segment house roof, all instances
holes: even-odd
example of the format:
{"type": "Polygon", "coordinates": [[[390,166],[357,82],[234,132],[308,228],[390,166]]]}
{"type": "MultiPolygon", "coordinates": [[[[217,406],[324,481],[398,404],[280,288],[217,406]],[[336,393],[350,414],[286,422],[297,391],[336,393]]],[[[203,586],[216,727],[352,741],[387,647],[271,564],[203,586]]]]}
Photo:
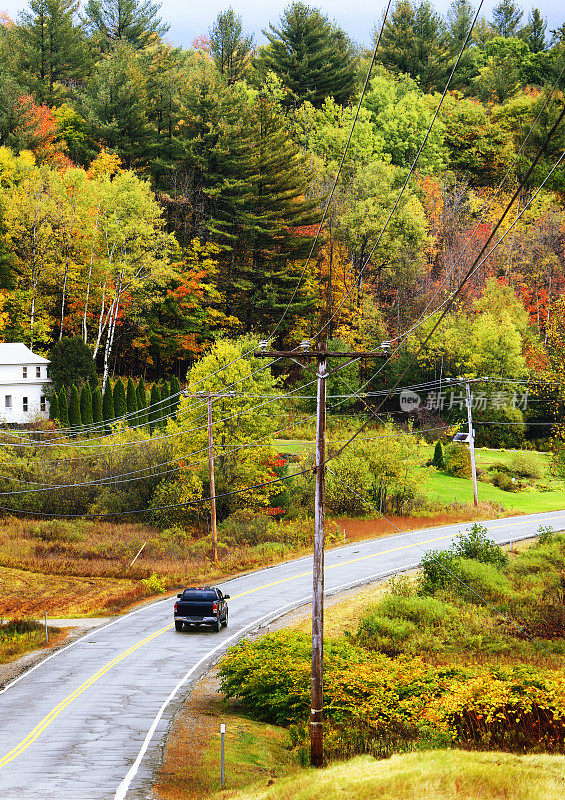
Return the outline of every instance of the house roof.
{"type": "Polygon", "coordinates": [[[49,360],[32,352],[27,346],[22,343],[0,343],[0,365],[50,364],[49,360]]]}

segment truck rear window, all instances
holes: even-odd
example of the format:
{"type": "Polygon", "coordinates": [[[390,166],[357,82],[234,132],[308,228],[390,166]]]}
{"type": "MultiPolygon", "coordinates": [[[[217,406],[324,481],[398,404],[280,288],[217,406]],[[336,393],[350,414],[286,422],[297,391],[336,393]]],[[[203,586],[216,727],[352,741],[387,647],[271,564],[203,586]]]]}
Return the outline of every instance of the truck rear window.
{"type": "Polygon", "coordinates": [[[217,596],[215,591],[211,590],[184,590],[181,600],[198,600],[202,601],[209,600],[217,600],[217,596]]]}

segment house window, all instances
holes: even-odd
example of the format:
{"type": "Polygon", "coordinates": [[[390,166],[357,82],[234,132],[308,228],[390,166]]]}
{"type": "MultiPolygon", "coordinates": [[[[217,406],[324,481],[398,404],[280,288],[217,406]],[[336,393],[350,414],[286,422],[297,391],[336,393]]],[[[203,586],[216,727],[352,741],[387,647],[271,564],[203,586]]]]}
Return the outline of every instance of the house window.
{"type": "Polygon", "coordinates": [[[23,373],[23,378],[27,378],[27,367],[25,366],[22,367],[23,373]]]}
{"type": "Polygon", "coordinates": [[[27,397],[23,397],[23,411],[26,412],[28,411],[28,399],[27,397]]]}
{"type": "Polygon", "coordinates": [[[41,367],[37,366],[36,369],[36,377],[39,378],[41,377],[41,367]]]}
{"type": "Polygon", "coordinates": [[[11,409],[12,407],[12,396],[10,395],[5,395],[5,408],[7,409],[11,409]]]}
{"type": "Polygon", "coordinates": [[[45,396],[41,396],[40,399],[40,410],[42,411],[46,411],[46,400],[45,396]]]}

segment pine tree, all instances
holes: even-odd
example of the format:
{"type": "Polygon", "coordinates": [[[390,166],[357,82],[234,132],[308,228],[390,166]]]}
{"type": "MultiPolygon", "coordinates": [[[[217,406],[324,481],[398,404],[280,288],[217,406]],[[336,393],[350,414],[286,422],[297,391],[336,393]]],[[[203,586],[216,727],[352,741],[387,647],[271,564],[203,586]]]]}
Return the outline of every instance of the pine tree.
{"type": "Polygon", "coordinates": [[[107,422],[111,421],[115,419],[113,396],[113,393],[110,381],[108,381],[105,389],[103,394],[102,405],[102,416],[104,421],[107,422]]]}
{"type": "Polygon", "coordinates": [[[513,0],[502,0],[493,10],[493,26],[499,36],[506,38],[510,38],[518,35],[520,22],[523,15],[523,12],[513,0]]]}
{"type": "Polygon", "coordinates": [[[152,434],[156,425],[156,421],[160,416],[160,407],[161,394],[157,385],[154,383],[151,388],[150,401],[150,405],[148,413],[148,417],[150,430],[150,434],[152,434]]]}
{"type": "Polygon", "coordinates": [[[147,400],[146,387],[142,377],[141,376],[136,387],[136,396],[137,402],[139,425],[148,425],[147,400]]]}
{"type": "Polygon", "coordinates": [[[445,465],[444,455],[442,443],[438,440],[435,446],[434,453],[432,461],[433,466],[441,470],[445,465]]]}
{"type": "Polygon", "coordinates": [[[88,52],[81,28],[77,25],[79,14],[79,3],[75,0],[30,0],[30,10],[22,13],[20,22],[17,28],[20,44],[20,52],[23,74],[29,81],[31,90],[41,102],[54,102],[55,84],[84,78],[88,67],[88,52]]]}
{"type": "Polygon", "coordinates": [[[546,36],[547,30],[547,20],[543,18],[539,8],[533,8],[530,12],[527,24],[523,32],[525,40],[529,47],[531,52],[535,53],[545,51],[547,48],[546,36]]]}
{"type": "Polygon", "coordinates": [[[335,26],[319,11],[297,1],[284,11],[279,28],[270,25],[270,31],[263,31],[270,43],[260,51],[259,64],[263,72],[271,70],[278,76],[287,90],[286,105],[295,108],[305,101],[310,101],[314,106],[321,107],[326,97],[333,97],[338,104],[347,104],[354,93],[356,80],[355,56],[353,46],[344,32],[335,26]]]}
{"type": "Polygon", "coordinates": [[[62,386],[58,394],[58,402],[59,420],[63,428],[68,428],[69,426],[68,406],[67,401],[66,390],[64,386],[62,386]]]}
{"type": "Polygon", "coordinates": [[[55,421],[59,421],[59,413],[58,398],[57,393],[54,392],[50,399],[49,404],[49,419],[55,421]]]}
{"type": "Polygon", "coordinates": [[[70,427],[75,429],[81,426],[82,422],[81,420],[79,392],[75,384],[72,384],[70,394],[68,414],[70,427]]]}
{"type": "Polygon", "coordinates": [[[160,4],[154,4],[147,0],[88,0],[85,9],[88,28],[105,50],[115,41],[124,41],[137,48],[142,48],[149,44],[152,40],[165,34],[169,28],[159,17],[160,4]]]}
{"type": "Polygon", "coordinates": [[[103,420],[103,408],[102,395],[100,387],[96,386],[92,393],[92,414],[93,424],[100,424],[103,420]]]}
{"type": "Polygon", "coordinates": [[[126,400],[128,419],[128,424],[133,427],[139,424],[137,412],[138,407],[137,402],[136,388],[131,377],[129,377],[127,384],[126,400]]]}
{"type": "Polygon", "coordinates": [[[89,383],[84,383],[81,389],[80,398],[80,409],[82,424],[85,426],[89,426],[93,424],[93,401],[91,388],[89,383]]]}
{"type": "Polygon", "coordinates": [[[459,50],[465,42],[474,17],[474,13],[473,6],[466,0],[454,0],[451,5],[447,15],[448,27],[449,35],[452,41],[454,48],[459,50]]]}
{"type": "Polygon", "coordinates": [[[170,405],[170,412],[175,418],[180,404],[180,393],[181,389],[179,379],[174,375],[171,380],[170,387],[171,400],[170,405]]]}
{"type": "Polygon", "coordinates": [[[427,92],[436,87],[442,88],[453,52],[446,26],[442,19],[434,10],[428,0],[422,0],[419,5],[414,5],[408,0],[398,0],[383,32],[378,58],[389,71],[396,73],[405,73],[418,80],[423,91],[427,92]]]}
{"type": "Polygon", "coordinates": [[[116,419],[124,417],[127,411],[126,397],[124,385],[122,379],[118,378],[114,385],[113,392],[113,397],[114,415],[116,419]]]}
{"type": "Polygon", "coordinates": [[[210,31],[211,53],[217,69],[225,78],[229,84],[233,84],[242,77],[249,60],[254,36],[244,36],[242,29],[242,18],[236,15],[231,7],[227,10],[219,13],[210,31]]]}

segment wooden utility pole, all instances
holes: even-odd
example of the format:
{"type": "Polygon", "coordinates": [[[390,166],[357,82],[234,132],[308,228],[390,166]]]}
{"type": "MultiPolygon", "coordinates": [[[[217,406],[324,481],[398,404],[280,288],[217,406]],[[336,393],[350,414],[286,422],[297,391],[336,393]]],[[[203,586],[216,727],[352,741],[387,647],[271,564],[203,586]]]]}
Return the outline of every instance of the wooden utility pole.
{"type": "Polygon", "coordinates": [[[209,469],[210,493],[210,500],[211,522],[213,541],[213,561],[216,566],[218,562],[217,547],[217,530],[216,511],[215,488],[214,453],[212,419],[212,403],[213,397],[212,393],[208,392],[207,397],[207,403],[208,447],[209,469]]]}
{"type": "Polygon", "coordinates": [[[315,519],[313,565],[312,642],[311,691],[310,739],[311,745],[311,766],[322,767],[324,762],[323,739],[323,635],[324,613],[324,554],[325,532],[325,487],[326,465],[326,404],[327,364],[328,358],[345,358],[353,360],[364,357],[376,358],[387,357],[389,349],[384,347],[380,352],[352,352],[327,352],[325,343],[320,343],[317,350],[309,351],[309,341],[304,341],[299,349],[290,351],[266,351],[266,342],[261,343],[262,352],[255,352],[252,356],[278,359],[284,357],[289,358],[300,363],[301,359],[315,359],[317,363],[317,411],[315,477],[315,519]]]}
{"type": "Polygon", "coordinates": [[[472,416],[472,395],[470,389],[470,383],[467,379],[466,384],[466,400],[469,434],[469,446],[470,450],[472,474],[474,498],[474,504],[477,508],[479,504],[478,499],[478,492],[476,466],[474,443],[474,436],[472,416]]]}

